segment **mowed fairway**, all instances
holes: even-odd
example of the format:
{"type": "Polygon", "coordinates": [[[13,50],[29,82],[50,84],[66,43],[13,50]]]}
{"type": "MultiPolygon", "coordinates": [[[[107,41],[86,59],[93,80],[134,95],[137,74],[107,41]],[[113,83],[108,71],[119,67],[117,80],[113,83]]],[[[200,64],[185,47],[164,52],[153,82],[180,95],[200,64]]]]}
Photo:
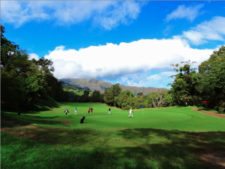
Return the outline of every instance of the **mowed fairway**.
{"type": "Polygon", "coordinates": [[[142,109],[134,110],[134,118],[128,118],[128,111],[112,107],[112,114],[108,115],[108,105],[97,103],[67,103],[48,111],[36,112],[25,114],[19,116],[14,113],[3,113],[2,124],[2,167],[6,169],[101,169],[105,169],[109,168],[116,169],[130,168],[141,169],[147,168],[160,169],[166,169],[177,168],[184,169],[191,168],[202,169],[207,169],[225,168],[225,118],[214,117],[192,110],[194,107],[176,107],[160,108],[142,109]],[[89,106],[94,108],[93,114],[86,114],[89,106]],[[80,117],[86,116],[85,123],[80,125],[80,117]],[[66,107],[70,112],[67,116],[63,113],[66,107]],[[74,113],[75,105],[78,110],[78,114],[74,113]]]}

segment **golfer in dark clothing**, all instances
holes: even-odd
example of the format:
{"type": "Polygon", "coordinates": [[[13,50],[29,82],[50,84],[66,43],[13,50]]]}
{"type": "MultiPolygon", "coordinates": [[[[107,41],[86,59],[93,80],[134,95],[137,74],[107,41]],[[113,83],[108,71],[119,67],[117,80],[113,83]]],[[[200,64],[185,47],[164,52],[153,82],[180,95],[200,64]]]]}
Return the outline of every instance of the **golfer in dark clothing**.
{"type": "Polygon", "coordinates": [[[80,120],[81,125],[83,122],[84,124],[85,117],[84,115],[80,120]]]}

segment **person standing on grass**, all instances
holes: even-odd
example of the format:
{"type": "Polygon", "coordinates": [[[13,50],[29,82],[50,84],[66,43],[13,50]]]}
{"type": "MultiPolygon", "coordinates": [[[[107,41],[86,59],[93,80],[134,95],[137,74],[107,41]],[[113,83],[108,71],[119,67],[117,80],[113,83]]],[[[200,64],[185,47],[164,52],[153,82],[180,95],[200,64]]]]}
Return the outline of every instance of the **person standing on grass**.
{"type": "Polygon", "coordinates": [[[111,108],[108,109],[108,114],[111,114],[111,108]]]}
{"type": "Polygon", "coordinates": [[[69,110],[67,109],[64,110],[65,115],[67,115],[69,112],[69,110]]]}
{"type": "Polygon", "coordinates": [[[74,113],[77,114],[78,112],[77,107],[74,108],[74,113]]]}
{"type": "Polygon", "coordinates": [[[90,106],[88,110],[88,114],[94,113],[93,112],[93,108],[91,107],[90,106]]]}
{"type": "Polygon", "coordinates": [[[133,112],[131,107],[129,110],[128,118],[129,117],[133,117],[133,112]]]}
{"type": "Polygon", "coordinates": [[[88,114],[92,113],[91,112],[91,108],[89,106],[88,110],[88,114]]]}

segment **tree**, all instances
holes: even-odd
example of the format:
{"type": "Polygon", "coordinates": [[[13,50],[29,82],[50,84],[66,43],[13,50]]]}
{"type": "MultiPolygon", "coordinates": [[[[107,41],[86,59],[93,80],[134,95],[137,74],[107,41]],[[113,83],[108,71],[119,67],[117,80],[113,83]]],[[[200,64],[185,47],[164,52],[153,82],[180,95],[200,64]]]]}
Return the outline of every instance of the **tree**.
{"type": "Polygon", "coordinates": [[[164,93],[162,92],[151,92],[153,93],[149,93],[146,97],[147,103],[147,107],[161,107],[165,105],[164,97],[164,93]]]}
{"type": "Polygon", "coordinates": [[[33,109],[37,105],[44,104],[49,106],[51,105],[55,105],[54,99],[60,100],[62,93],[62,85],[58,81],[52,74],[53,71],[52,62],[46,59],[40,59],[37,61],[28,59],[28,55],[16,45],[4,37],[4,29],[1,25],[1,67],[2,87],[1,104],[3,109],[19,110],[24,109],[33,109]]]}
{"type": "Polygon", "coordinates": [[[113,89],[111,88],[107,88],[106,90],[105,88],[104,97],[104,102],[110,105],[114,105],[114,100],[113,89]]]}
{"type": "Polygon", "coordinates": [[[173,104],[173,100],[172,96],[170,92],[165,92],[163,96],[164,100],[163,106],[172,106],[173,104]]]}
{"type": "Polygon", "coordinates": [[[127,91],[123,91],[116,97],[115,101],[117,106],[124,109],[128,109],[132,107],[134,107],[134,99],[133,101],[134,96],[130,91],[126,90],[127,91]]]}
{"type": "Polygon", "coordinates": [[[133,102],[134,108],[142,108],[147,107],[146,100],[146,98],[143,93],[138,93],[134,98],[133,96],[133,100],[132,98],[133,102]]]}
{"type": "Polygon", "coordinates": [[[209,102],[208,106],[212,108],[216,107],[218,109],[222,109],[219,111],[225,111],[225,46],[222,46],[219,50],[214,52],[207,61],[203,62],[199,67],[199,73],[201,78],[199,88],[199,90],[201,94],[202,100],[208,100],[209,102]]]}
{"type": "Polygon", "coordinates": [[[191,68],[191,63],[186,63],[182,65],[175,65],[176,70],[177,74],[174,81],[172,85],[171,93],[173,99],[176,104],[183,105],[187,104],[189,105],[196,104],[200,104],[202,101],[202,105],[211,108],[215,108],[221,112],[225,112],[225,54],[225,46],[222,46],[218,51],[214,51],[208,60],[200,64],[198,72],[191,68]]]}
{"type": "Polygon", "coordinates": [[[116,85],[112,85],[112,88],[113,96],[116,97],[120,94],[121,90],[120,85],[118,84],[114,84],[116,85]]]}
{"type": "Polygon", "coordinates": [[[102,102],[102,96],[100,92],[96,90],[95,89],[92,93],[91,97],[91,101],[94,102],[102,102]]]}
{"type": "Polygon", "coordinates": [[[120,94],[121,90],[120,86],[118,85],[120,84],[116,84],[114,85],[113,85],[109,88],[106,89],[104,93],[104,100],[106,104],[107,102],[107,104],[116,106],[116,103],[115,98],[120,94]]]}
{"type": "Polygon", "coordinates": [[[174,65],[174,67],[177,73],[177,75],[175,75],[175,79],[172,85],[171,92],[174,103],[180,105],[192,105],[198,103],[198,94],[199,96],[198,89],[198,85],[200,78],[195,69],[191,67],[192,62],[185,62],[180,65],[178,64],[174,65]]]}
{"type": "Polygon", "coordinates": [[[90,100],[90,96],[89,98],[90,92],[91,91],[87,89],[85,90],[84,90],[82,95],[81,96],[80,100],[82,101],[80,102],[89,102],[90,100]]]}

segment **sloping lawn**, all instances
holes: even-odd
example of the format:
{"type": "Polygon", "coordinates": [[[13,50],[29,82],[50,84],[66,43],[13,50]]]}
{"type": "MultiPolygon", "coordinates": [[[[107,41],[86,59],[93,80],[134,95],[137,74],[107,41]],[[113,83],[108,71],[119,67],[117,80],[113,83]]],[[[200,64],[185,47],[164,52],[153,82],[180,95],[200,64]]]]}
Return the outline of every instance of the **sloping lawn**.
{"type": "Polygon", "coordinates": [[[19,116],[15,113],[5,112],[2,116],[1,143],[2,144],[1,151],[2,168],[7,169],[96,169],[121,169],[125,168],[136,169],[152,168],[155,169],[210,169],[225,168],[225,131],[225,119],[211,116],[198,112],[194,111],[192,107],[177,107],[145,109],[134,110],[134,118],[128,118],[128,111],[121,110],[112,107],[112,115],[107,114],[108,107],[104,104],[94,103],[66,103],[57,108],[47,111],[29,113],[19,116]],[[87,114],[87,110],[90,105],[94,108],[93,114],[87,114]],[[84,114],[86,117],[84,125],[79,123],[80,119],[84,114]],[[68,108],[70,112],[67,116],[64,113],[64,108],[68,108]],[[73,113],[75,105],[78,110],[78,114],[73,113]]]}

